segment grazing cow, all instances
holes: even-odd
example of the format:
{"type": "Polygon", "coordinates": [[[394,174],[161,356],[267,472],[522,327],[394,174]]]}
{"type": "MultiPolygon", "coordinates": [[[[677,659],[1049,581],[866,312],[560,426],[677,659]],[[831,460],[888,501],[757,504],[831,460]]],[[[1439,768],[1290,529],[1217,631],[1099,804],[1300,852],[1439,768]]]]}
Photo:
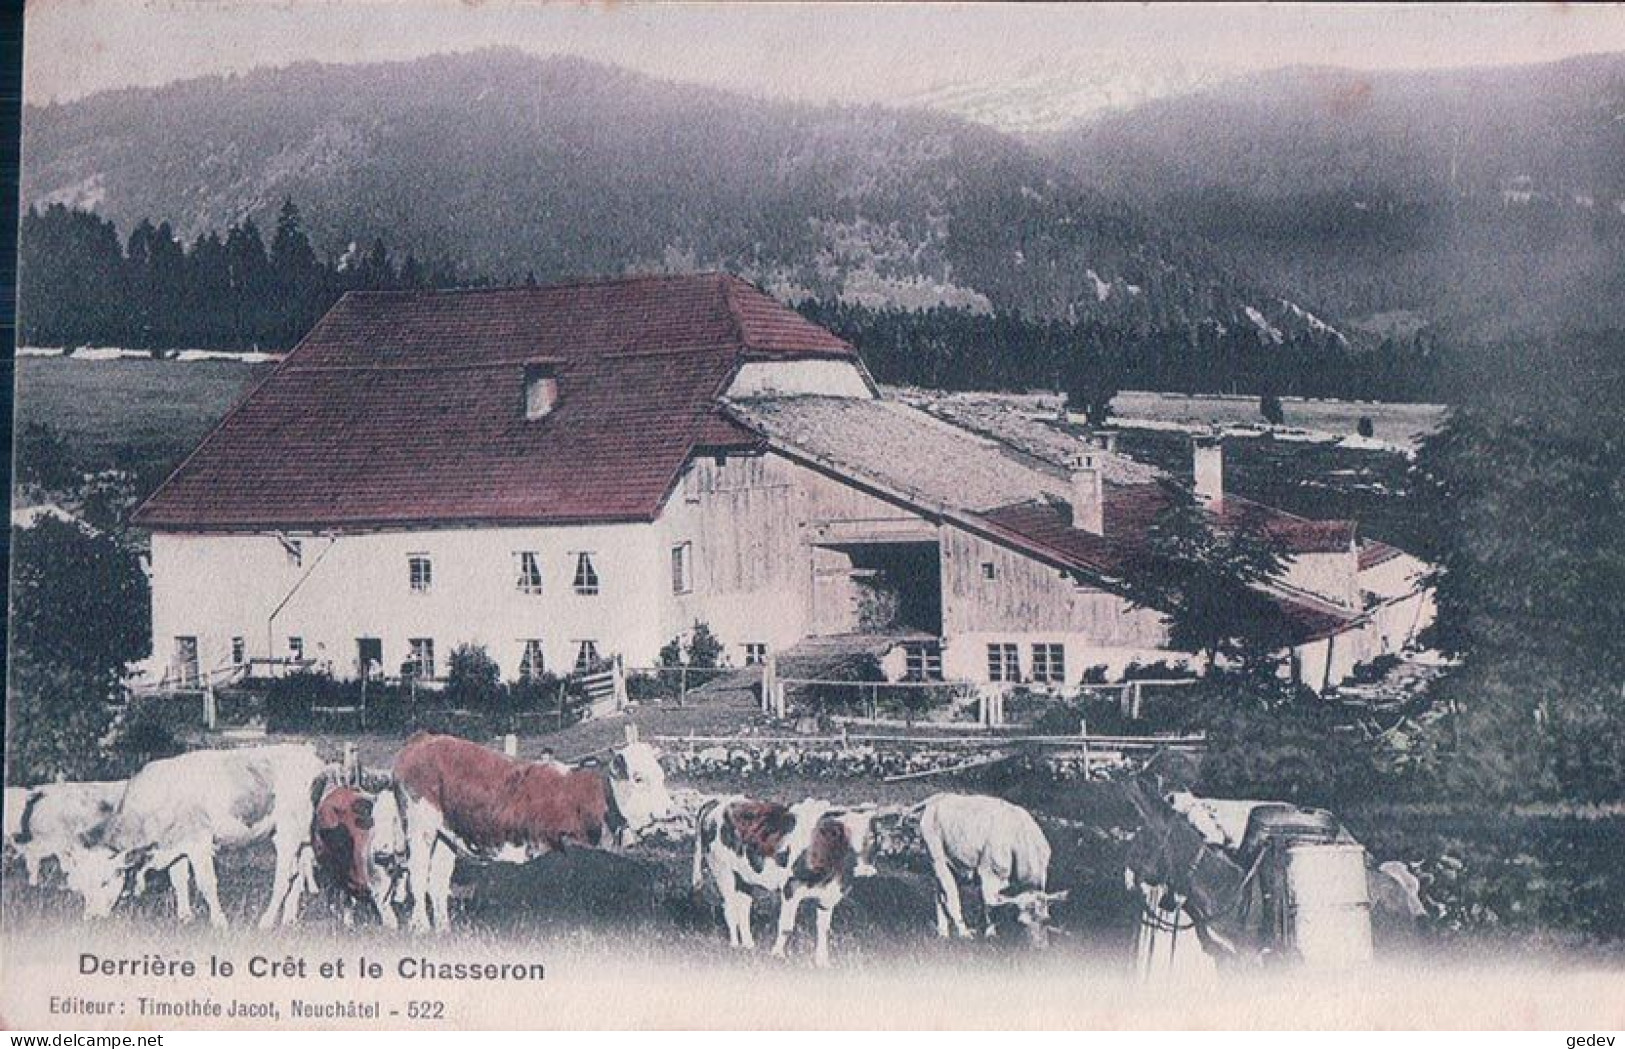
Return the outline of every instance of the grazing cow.
{"type": "Polygon", "coordinates": [[[802,903],[810,898],[817,904],[815,962],[820,968],[829,966],[829,934],[834,909],[845,896],[853,878],[876,874],[871,861],[873,806],[840,810],[823,801],[807,800],[790,807],[741,797],[711,800],[701,807],[697,821],[693,871],[694,892],[701,892],[707,868],[719,893],[732,946],[753,950],[751,886],[779,893],[781,902],[773,956],[783,958],[802,903]]]}
{"type": "MultiPolygon", "coordinates": [[[[132,777],[116,812],[96,835],[65,853],[69,887],[85,898],[85,918],[106,917],[121,899],[141,893],[148,871],[171,869],[184,861],[210,911],[210,922],[218,928],[228,924],[219,897],[214,865],[217,848],[239,849],[269,838],[275,846],[276,862],[270,902],[259,922],[261,928],[297,920],[298,857],[310,834],[316,795],[329,769],[310,745],[286,744],[233,750],[200,750],[150,763],[132,777]]],[[[171,879],[177,892],[177,915],[185,922],[193,917],[185,872],[171,879]]]]}
{"type": "Polygon", "coordinates": [[[607,768],[569,766],[553,760],[522,762],[461,738],[418,733],[409,740],[395,761],[394,776],[404,818],[408,875],[414,898],[411,927],[417,931],[448,928],[450,883],[458,855],[507,862],[522,862],[570,844],[594,847],[628,845],[652,825],[676,816],[656,750],[648,744],[631,742],[613,752],[607,768]]]}
{"type": "Polygon", "coordinates": [[[1429,916],[1429,911],[1422,898],[1423,884],[1409,866],[1401,861],[1392,860],[1373,865],[1367,864],[1368,891],[1374,912],[1394,916],[1414,924],[1429,916]]]}
{"type": "Polygon", "coordinates": [[[1046,887],[1051,848],[1035,819],[1025,809],[996,797],[943,793],[932,796],[916,808],[920,813],[920,832],[933,865],[937,883],[937,931],[942,938],[950,935],[950,921],[960,937],[972,937],[962,914],[957,878],[975,875],[979,883],[986,920],[986,936],[996,935],[995,914],[1002,908],[1013,907],[1016,918],[1037,947],[1048,943],[1050,904],[1066,899],[1067,892],[1048,892],[1046,887]]]}
{"type": "Polygon", "coordinates": [[[347,785],[329,790],[316,806],[308,855],[313,863],[305,878],[307,890],[315,892],[325,889],[337,904],[346,925],[352,924],[356,905],[364,904],[375,910],[384,926],[394,929],[399,924],[392,904],[398,882],[404,875],[398,855],[402,842],[398,805],[393,791],[386,790],[374,797],[347,785]]]}
{"type": "Polygon", "coordinates": [[[5,844],[17,852],[25,865],[29,884],[39,886],[44,861],[53,857],[59,859],[85,835],[96,833],[115,811],[128,782],[121,780],[98,782],[68,782],[52,783],[33,788],[8,788],[5,793],[6,821],[5,844]]]}

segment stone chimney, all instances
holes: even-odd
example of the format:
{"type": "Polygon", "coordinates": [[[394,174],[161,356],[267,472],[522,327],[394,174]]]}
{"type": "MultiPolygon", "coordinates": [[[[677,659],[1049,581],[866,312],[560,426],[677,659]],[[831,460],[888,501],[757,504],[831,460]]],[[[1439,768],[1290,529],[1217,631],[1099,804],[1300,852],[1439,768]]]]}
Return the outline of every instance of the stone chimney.
{"type": "Polygon", "coordinates": [[[1070,465],[1070,500],[1073,527],[1099,535],[1104,532],[1104,497],[1100,455],[1095,451],[1086,451],[1074,458],[1070,465]]]}
{"type": "Polygon", "coordinates": [[[1222,435],[1215,433],[1194,436],[1192,440],[1193,456],[1194,493],[1198,502],[1209,509],[1216,509],[1223,500],[1223,454],[1222,435]]]}

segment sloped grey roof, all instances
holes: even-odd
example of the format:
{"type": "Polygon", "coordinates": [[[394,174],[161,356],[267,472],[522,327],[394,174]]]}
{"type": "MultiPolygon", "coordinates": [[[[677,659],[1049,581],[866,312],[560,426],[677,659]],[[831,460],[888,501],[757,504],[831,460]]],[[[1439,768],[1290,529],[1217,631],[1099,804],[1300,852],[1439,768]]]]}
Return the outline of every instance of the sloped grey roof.
{"type": "MultiPolygon", "coordinates": [[[[898,400],[952,424],[998,441],[1017,451],[1058,467],[1066,467],[1070,459],[1085,448],[1083,441],[1054,422],[1030,411],[1014,407],[1006,399],[970,394],[931,394],[905,392],[898,394],[898,400]]],[[[1167,476],[1165,471],[1117,453],[1097,453],[1104,480],[1121,485],[1154,483],[1167,476]]]]}
{"type": "Polygon", "coordinates": [[[945,422],[915,408],[887,400],[805,396],[731,400],[728,407],[742,421],[787,446],[932,507],[978,511],[1050,496],[1065,498],[1068,484],[1063,469],[945,422]]]}

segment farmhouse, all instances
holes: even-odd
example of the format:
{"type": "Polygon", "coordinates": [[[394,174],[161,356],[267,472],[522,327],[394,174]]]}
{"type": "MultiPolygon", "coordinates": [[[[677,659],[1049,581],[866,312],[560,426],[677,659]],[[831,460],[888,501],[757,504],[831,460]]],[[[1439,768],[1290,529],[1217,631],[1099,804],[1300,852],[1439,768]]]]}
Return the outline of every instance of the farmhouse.
{"type": "MultiPolygon", "coordinates": [[[[878,392],[855,348],[731,275],[708,274],[627,278],[518,289],[348,294],[265,380],[248,393],[136,513],[152,534],[153,645],[180,678],[261,658],[317,661],[340,676],[405,669],[427,679],[443,675],[449,650],[464,642],[484,645],[508,676],[571,671],[611,654],[647,666],[666,642],[705,621],[740,665],[823,638],[895,638],[911,674],[984,682],[1075,683],[1090,669],[1173,659],[1162,614],[1132,605],[1119,591],[1167,494],[1155,470],[1031,419],[1032,435],[980,433],[878,392]]],[[[1257,515],[1291,555],[1289,571],[1272,593],[1290,622],[1295,670],[1318,688],[1337,681],[1354,665],[1407,644],[1431,613],[1415,558],[1358,537],[1351,523],[1306,521],[1223,493],[1222,447],[1213,441],[1196,448],[1196,491],[1222,519],[1257,515]]]]}

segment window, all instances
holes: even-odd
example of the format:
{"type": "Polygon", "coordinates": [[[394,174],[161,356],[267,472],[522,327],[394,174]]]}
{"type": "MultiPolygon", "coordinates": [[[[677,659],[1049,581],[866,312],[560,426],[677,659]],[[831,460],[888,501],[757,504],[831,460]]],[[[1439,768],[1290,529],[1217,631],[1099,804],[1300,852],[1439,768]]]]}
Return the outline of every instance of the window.
{"type": "Polygon", "coordinates": [[[685,594],[692,592],[692,571],[691,560],[692,544],[686,542],[672,548],[671,555],[672,585],[674,594],[685,594]]]}
{"type": "Polygon", "coordinates": [[[178,683],[183,686],[191,686],[196,684],[200,677],[198,640],[195,636],[176,636],[175,641],[175,649],[174,670],[178,683]]]}
{"type": "Polygon", "coordinates": [[[519,551],[514,553],[516,582],[517,589],[522,593],[530,595],[540,595],[543,591],[543,579],[539,554],[535,551],[519,551]]]}
{"type": "Polygon", "coordinates": [[[1014,643],[991,643],[987,646],[988,662],[988,678],[990,682],[1020,682],[1020,674],[1018,645],[1014,643]]]}
{"type": "Polygon", "coordinates": [[[1032,664],[1031,677],[1034,682],[1054,684],[1064,683],[1066,675],[1064,645],[1059,643],[1033,643],[1032,648],[1032,664]]]}
{"type": "Polygon", "coordinates": [[[290,636],[287,641],[288,658],[293,661],[303,661],[305,654],[304,641],[302,637],[296,636],[290,636]]]}
{"type": "Polygon", "coordinates": [[[578,675],[590,672],[599,664],[600,660],[595,640],[583,640],[578,642],[578,652],[573,668],[573,672],[578,675]]]}
{"type": "Polygon", "coordinates": [[[997,578],[997,568],[995,562],[989,561],[982,561],[980,567],[983,580],[993,580],[997,578]]]}
{"type": "Polygon", "coordinates": [[[544,364],[526,365],[525,372],[525,416],[529,421],[543,418],[551,412],[557,403],[559,390],[557,374],[553,366],[544,364]]]}
{"type": "Polygon", "coordinates": [[[405,669],[415,680],[433,680],[436,675],[434,643],[433,638],[411,638],[409,642],[409,655],[405,669]]]}
{"type": "Polygon", "coordinates": [[[242,667],[246,661],[246,646],[244,637],[231,637],[230,646],[230,664],[234,667],[242,667]]]}
{"type": "Polygon", "coordinates": [[[589,552],[579,552],[577,555],[575,571],[573,579],[573,588],[576,594],[586,596],[598,595],[599,591],[599,578],[589,552]]]}
{"type": "Polygon", "coordinates": [[[942,680],[942,661],[940,644],[932,642],[911,642],[904,645],[906,678],[915,681],[929,681],[942,680]]]}
{"type": "Polygon", "coordinates": [[[410,590],[414,593],[428,593],[432,589],[433,577],[432,561],[428,554],[409,554],[408,558],[409,564],[409,582],[410,590]]]}
{"type": "Polygon", "coordinates": [[[301,540],[279,536],[279,541],[284,550],[288,567],[299,568],[303,563],[303,549],[301,540]]]}
{"type": "Polygon", "coordinates": [[[765,664],[767,656],[767,645],[763,643],[746,643],[744,647],[745,653],[745,666],[757,666],[765,664]]]}
{"type": "Polygon", "coordinates": [[[541,677],[545,670],[545,665],[543,643],[541,639],[526,639],[522,641],[523,649],[519,667],[518,675],[521,681],[529,681],[541,677]]]}

